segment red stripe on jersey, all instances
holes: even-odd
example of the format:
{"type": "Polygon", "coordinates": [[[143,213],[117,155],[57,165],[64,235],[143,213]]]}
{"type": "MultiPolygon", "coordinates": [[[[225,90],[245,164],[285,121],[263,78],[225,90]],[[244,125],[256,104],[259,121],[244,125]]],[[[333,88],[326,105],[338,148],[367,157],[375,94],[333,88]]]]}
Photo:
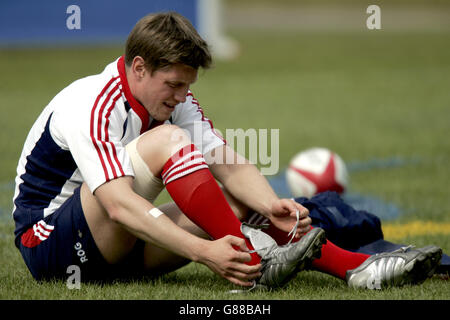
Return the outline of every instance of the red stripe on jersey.
{"type": "Polygon", "coordinates": [[[100,99],[104,94],[106,90],[110,87],[112,83],[118,79],[120,77],[114,77],[108,82],[97,97],[93,107],[91,111],[90,134],[92,142],[97,152],[100,161],[103,168],[106,180],[109,180],[108,169],[107,171],[106,165],[101,152],[100,148],[97,143],[94,135],[95,113],[98,103],[100,99]]]}
{"type": "Polygon", "coordinates": [[[113,174],[113,178],[117,178],[117,175],[114,164],[112,163],[111,156],[106,143],[108,141],[105,132],[105,136],[103,140],[102,137],[102,132],[101,134],[102,124],[104,119],[103,114],[103,112],[106,106],[110,101],[112,96],[119,88],[119,84],[116,84],[113,88],[108,94],[101,106],[98,112],[97,125],[97,139],[101,144],[112,172],[113,174]]]}
{"type": "MultiPolygon", "coordinates": [[[[111,113],[114,108],[117,101],[121,96],[121,94],[117,94],[114,98],[111,105],[107,111],[105,118],[106,120],[104,129],[105,135],[105,142],[109,142],[109,118],[111,113]]],[[[117,153],[116,149],[113,143],[109,143],[110,144],[113,155],[113,157],[122,176],[126,175],[125,174],[123,170],[122,166],[119,160],[118,161],[117,153]]],[[[121,90],[120,93],[122,92],[121,90]]]]}
{"type": "Polygon", "coordinates": [[[142,121],[142,125],[140,133],[144,133],[148,129],[150,118],[148,112],[134,97],[131,92],[126,75],[125,65],[124,60],[124,55],[118,59],[117,66],[123,89],[125,96],[131,107],[136,113],[142,121]]]}

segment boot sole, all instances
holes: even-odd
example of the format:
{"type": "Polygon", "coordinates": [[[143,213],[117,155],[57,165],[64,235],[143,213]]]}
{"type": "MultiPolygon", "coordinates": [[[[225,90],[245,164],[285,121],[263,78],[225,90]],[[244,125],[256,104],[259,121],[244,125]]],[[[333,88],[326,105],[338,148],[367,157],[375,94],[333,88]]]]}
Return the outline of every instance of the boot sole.
{"type": "Polygon", "coordinates": [[[400,284],[401,285],[415,284],[419,284],[423,282],[427,279],[433,276],[440,263],[442,255],[442,249],[433,246],[429,246],[423,249],[426,250],[421,250],[422,254],[417,257],[417,258],[410,262],[410,265],[406,266],[408,270],[405,275],[400,284]]]}

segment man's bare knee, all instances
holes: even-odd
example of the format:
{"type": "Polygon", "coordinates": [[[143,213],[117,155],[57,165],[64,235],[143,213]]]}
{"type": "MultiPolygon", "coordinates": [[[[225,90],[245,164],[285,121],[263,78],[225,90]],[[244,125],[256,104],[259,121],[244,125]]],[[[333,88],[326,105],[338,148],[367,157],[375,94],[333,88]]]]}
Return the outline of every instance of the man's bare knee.
{"type": "Polygon", "coordinates": [[[139,139],[136,148],[142,158],[147,164],[152,173],[156,176],[160,174],[164,165],[173,154],[185,146],[192,143],[190,138],[184,130],[175,125],[168,124],[159,126],[145,133],[139,139]]]}

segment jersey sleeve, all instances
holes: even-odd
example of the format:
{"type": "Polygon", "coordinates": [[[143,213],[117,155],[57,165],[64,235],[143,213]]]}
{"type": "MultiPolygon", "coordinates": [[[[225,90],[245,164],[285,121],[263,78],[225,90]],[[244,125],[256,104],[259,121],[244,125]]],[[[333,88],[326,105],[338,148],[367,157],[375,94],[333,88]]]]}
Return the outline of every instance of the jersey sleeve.
{"type": "Polygon", "coordinates": [[[190,91],[187,96],[186,102],[179,106],[179,110],[176,110],[173,115],[173,123],[188,132],[192,141],[199,150],[204,154],[222,145],[227,144],[225,140],[214,128],[212,121],[206,117],[203,110],[190,91]]]}
{"type": "Polygon", "coordinates": [[[73,112],[66,109],[66,112],[57,112],[53,115],[51,129],[52,135],[55,140],[59,140],[58,143],[69,150],[80,172],[84,182],[86,182],[92,193],[101,185],[111,180],[127,175],[134,176],[134,172],[129,157],[121,140],[123,135],[124,121],[126,121],[126,115],[121,115],[117,109],[120,109],[118,104],[114,100],[110,103],[93,103],[92,108],[78,108],[78,112],[73,112]]]}

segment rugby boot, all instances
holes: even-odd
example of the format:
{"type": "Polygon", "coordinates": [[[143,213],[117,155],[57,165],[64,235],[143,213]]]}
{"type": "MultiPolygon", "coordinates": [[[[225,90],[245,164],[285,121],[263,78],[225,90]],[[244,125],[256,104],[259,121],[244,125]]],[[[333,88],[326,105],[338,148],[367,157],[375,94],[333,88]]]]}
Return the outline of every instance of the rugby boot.
{"type": "Polygon", "coordinates": [[[356,268],[346,272],[346,280],[349,286],[353,288],[370,289],[383,289],[387,287],[398,286],[421,283],[433,275],[440,263],[442,255],[442,249],[435,246],[429,246],[422,248],[414,249],[410,246],[398,249],[392,252],[381,253],[373,255],[356,268]]]}
{"type": "Polygon", "coordinates": [[[299,241],[282,246],[278,246],[275,240],[267,234],[260,230],[253,228],[250,224],[242,223],[241,230],[244,235],[249,238],[256,251],[260,256],[262,266],[261,270],[262,276],[256,282],[255,289],[266,290],[280,288],[287,284],[290,280],[296,276],[298,272],[307,268],[315,258],[320,258],[322,245],[326,242],[325,231],[320,228],[314,228],[302,237],[299,241]]]}

